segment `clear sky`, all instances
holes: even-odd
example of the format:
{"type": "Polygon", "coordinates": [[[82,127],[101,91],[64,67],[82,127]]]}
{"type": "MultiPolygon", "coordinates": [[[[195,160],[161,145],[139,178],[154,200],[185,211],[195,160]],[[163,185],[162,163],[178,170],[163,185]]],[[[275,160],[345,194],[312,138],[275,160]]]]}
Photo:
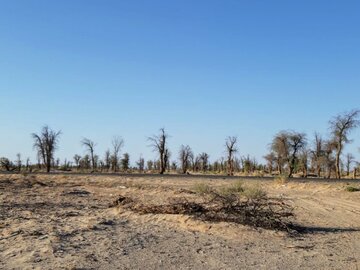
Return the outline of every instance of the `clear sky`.
{"type": "MultiPolygon", "coordinates": [[[[129,152],[133,161],[141,154],[147,159],[156,156],[147,145],[146,137],[155,133],[164,126],[170,135],[170,148],[176,157],[180,144],[189,144],[196,153],[207,151],[213,161],[224,154],[224,140],[227,135],[238,135],[240,155],[250,154],[260,159],[268,150],[268,145],[274,134],[285,128],[308,133],[311,140],[314,130],[327,135],[328,120],[335,114],[360,107],[360,1],[306,0],[302,1],[180,0],[115,1],[73,0],[52,1],[44,0],[2,0],[0,6],[0,154],[15,159],[16,152],[35,159],[30,133],[39,131],[44,124],[63,132],[57,154],[61,158],[72,158],[75,153],[84,154],[80,141],[82,137],[89,137],[98,143],[97,152],[101,157],[115,135],[121,135],[125,141],[124,151],[129,152]]],[[[344,150],[356,153],[360,144],[360,130],[351,135],[355,142],[344,150]]]]}

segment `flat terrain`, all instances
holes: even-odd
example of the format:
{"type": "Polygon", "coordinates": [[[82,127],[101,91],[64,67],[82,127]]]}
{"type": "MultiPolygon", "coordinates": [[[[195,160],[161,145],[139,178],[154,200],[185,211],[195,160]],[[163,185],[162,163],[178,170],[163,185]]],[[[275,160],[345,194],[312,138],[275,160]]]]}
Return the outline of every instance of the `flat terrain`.
{"type": "Polygon", "coordinates": [[[188,190],[192,190],[195,183],[205,182],[212,186],[227,186],[232,180],[200,178],[192,179],[187,178],[107,176],[47,175],[0,175],[0,269],[360,269],[360,192],[345,192],[346,183],[292,182],[283,185],[267,180],[243,180],[245,185],[259,185],[272,197],[283,197],[287,203],[294,207],[295,222],[308,229],[301,234],[291,236],[284,232],[279,232],[223,222],[204,222],[185,215],[155,214],[138,214],[120,206],[114,206],[114,202],[121,196],[130,197],[144,202],[164,204],[172,198],[182,196],[188,190]]]}

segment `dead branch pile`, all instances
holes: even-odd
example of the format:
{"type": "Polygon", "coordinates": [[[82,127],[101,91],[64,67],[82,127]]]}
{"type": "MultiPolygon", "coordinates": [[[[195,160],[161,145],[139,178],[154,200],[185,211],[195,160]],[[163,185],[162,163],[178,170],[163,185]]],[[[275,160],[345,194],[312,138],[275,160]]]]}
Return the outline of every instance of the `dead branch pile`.
{"type": "Polygon", "coordinates": [[[202,199],[199,203],[194,197],[194,201],[189,201],[189,199],[179,198],[163,205],[148,204],[141,202],[137,202],[130,198],[121,196],[117,200],[113,205],[120,205],[129,210],[142,214],[174,214],[189,215],[204,221],[219,222],[229,222],[251,226],[257,228],[261,228],[293,232],[295,227],[291,221],[293,214],[292,208],[281,199],[277,198],[270,198],[263,193],[252,195],[247,198],[236,193],[223,193],[212,190],[207,193],[202,195],[202,199]]]}

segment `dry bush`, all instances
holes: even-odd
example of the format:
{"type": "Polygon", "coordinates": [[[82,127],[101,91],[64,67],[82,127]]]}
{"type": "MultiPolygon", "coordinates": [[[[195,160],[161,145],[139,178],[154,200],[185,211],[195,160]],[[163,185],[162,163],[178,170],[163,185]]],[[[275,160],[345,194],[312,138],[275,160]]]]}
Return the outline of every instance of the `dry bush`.
{"type": "Polygon", "coordinates": [[[194,188],[192,188],[194,192],[200,195],[211,194],[209,193],[213,192],[213,188],[211,188],[208,184],[202,183],[197,183],[192,187],[194,188]]]}
{"type": "Polygon", "coordinates": [[[224,187],[220,189],[220,192],[225,194],[234,193],[241,193],[245,191],[245,189],[242,181],[238,180],[237,180],[229,186],[228,187],[224,187]]]}
{"type": "Polygon", "coordinates": [[[283,174],[281,175],[279,175],[274,178],[274,182],[277,184],[283,185],[287,183],[288,183],[289,180],[287,176],[283,174]]]}

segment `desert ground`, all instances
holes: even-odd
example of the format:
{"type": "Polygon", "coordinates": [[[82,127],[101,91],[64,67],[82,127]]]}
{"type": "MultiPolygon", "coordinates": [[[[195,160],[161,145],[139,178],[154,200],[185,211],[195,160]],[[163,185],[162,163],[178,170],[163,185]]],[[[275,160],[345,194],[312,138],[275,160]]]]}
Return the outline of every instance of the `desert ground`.
{"type": "Polygon", "coordinates": [[[242,180],[245,185],[255,185],[262,188],[272,197],[281,197],[295,210],[294,222],[306,229],[297,234],[248,226],[226,222],[212,222],[200,220],[188,215],[137,213],[114,203],[121,196],[151,203],[164,204],[171,198],[182,196],[192,189],[196,183],[206,183],[210,186],[225,186],[235,180],[182,177],[173,178],[165,176],[156,178],[116,176],[32,175],[13,174],[0,176],[0,269],[360,269],[360,192],[349,192],[345,190],[346,182],[314,182],[308,181],[280,183],[267,180],[242,180]]]}

